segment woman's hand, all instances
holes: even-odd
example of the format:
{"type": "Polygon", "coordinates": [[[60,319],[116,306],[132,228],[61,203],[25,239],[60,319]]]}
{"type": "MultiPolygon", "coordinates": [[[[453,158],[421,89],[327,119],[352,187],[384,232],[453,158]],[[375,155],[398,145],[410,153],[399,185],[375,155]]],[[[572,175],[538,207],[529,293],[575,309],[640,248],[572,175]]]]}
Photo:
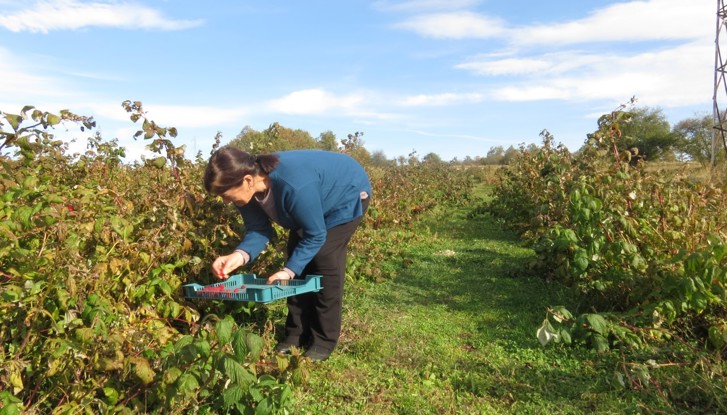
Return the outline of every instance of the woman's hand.
{"type": "Polygon", "coordinates": [[[229,255],[219,257],[213,262],[212,267],[215,276],[219,279],[224,280],[229,278],[229,273],[246,264],[246,259],[241,251],[236,251],[229,255]]]}
{"type": "Polygon", "coordinates": [[[293,278],[287,271],[283,270],[277,272],[268,278],[267,282],[268,284],[272,284],[276,281],[281,281],[290,280],[293,278]]]}

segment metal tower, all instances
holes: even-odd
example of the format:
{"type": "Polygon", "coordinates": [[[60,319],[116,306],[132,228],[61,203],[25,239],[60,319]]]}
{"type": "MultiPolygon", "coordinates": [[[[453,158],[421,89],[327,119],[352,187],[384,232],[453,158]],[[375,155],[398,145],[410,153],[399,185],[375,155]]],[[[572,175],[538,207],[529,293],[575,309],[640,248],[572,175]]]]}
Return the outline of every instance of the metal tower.
{"type": "MultiPolygon", "coordinates": [[[[715,67],[714,84],[713,107],[714,126],[712,139],[711,160],[712,167],[716,166],[716,155],[718,147],[718,142],[721,141],[727,152],[727,141],[724,136],[727,134],[727,110],[720,110],[720,100],[727,100],[727,63],[723,58],[720,47],[721,41],[720,35],[727,36],[727,6],[725,6],[724,0],[717,0],[717,17],[715,47],[715,67]]],[[[723,40],[727,42],[727,37],[723,40]]]]}

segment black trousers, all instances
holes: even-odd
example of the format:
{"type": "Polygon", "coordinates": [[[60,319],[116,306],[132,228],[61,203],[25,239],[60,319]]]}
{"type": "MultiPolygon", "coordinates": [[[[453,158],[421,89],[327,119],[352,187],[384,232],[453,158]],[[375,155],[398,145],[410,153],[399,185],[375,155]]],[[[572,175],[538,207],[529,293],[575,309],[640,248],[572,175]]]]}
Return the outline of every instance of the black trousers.
{"type": "MultiPolygon", "coordinates": [[[[335,348],[341,333],[342,301],[347,259],[347,250],[348,244],[353,234],[363,219],[362,215],[350,222],[328,229],[325,243],[317,254],[297,278],[304,278],[308,275],[321,275],[321,284],[323,288],[319,292],[308,293],[292,296],[287,298],[288,313],[285,328],[285,342],[303,347],[308,345],[324,349],[330,352],[335,348]]],[[[288,238],[287,249],[289,256],[300,241],[298,234],[291,231],[288,238]]],[[[365,215],[369,202],[368,197],[362,201],[365,215]]]]}

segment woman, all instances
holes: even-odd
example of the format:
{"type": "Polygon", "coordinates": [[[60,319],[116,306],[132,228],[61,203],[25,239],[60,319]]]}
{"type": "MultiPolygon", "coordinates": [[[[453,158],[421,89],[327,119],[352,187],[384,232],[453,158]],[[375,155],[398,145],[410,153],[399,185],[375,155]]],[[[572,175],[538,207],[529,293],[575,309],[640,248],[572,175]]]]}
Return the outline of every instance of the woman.
{"type": "Polygon", "coordinates": [[[233,203],[242,215],[246,230],[245,236],[234,252],[216,259],[212,266],[214,273],[221,279],[228,279],[229,273],[255,259],[274,235],[272,221],[289,230],[285,268],[268,277],[268,283],[313,275],[321,275],[322,291],[287,297],[288,313],[285,328],[285,339],[276,346],[278,353],[288,353],[294,347],[306,348],[305,356],[317,361],[326,360],[336,346],[341,332],[342,300],[348,242],[361,221],[369,203],[372,192],[370,181],[363,167],[346,154],[317,150],[297,150],[254,156],[234,147],[227,146],[220,149],[211,156],[205,172],[204,183],[208,192],[221,196],[226,203],[233,203]]]}

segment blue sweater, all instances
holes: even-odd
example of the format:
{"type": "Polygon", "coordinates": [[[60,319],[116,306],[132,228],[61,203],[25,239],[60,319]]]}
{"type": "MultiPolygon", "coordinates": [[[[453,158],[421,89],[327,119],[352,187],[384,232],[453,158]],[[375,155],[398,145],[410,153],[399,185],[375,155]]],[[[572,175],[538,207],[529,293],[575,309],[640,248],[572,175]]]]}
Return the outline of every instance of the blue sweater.
{"type": "MultiPolygon", "coordinates": [[[[280,157],[278,166],[269,174],[270,188],[275,204],[277,219],[282,227],[299,233],[301,240],[287,260],[285,266],[299,275],[318,252],[326,240],[327,230],[335,226],[349,222],[363,214],[361,192],[372,194],[372,188],[367,174],[361,165],[351,157],[345,154],[318,150],[295,150],[276,153],[280,157]]],[[[244,221],[246,233],[244,238],[237,248],[248,253],[252,261],[261,253],[274,234],[271,220],[254,198],[246,205],[238,208],[244,221]]]]}

